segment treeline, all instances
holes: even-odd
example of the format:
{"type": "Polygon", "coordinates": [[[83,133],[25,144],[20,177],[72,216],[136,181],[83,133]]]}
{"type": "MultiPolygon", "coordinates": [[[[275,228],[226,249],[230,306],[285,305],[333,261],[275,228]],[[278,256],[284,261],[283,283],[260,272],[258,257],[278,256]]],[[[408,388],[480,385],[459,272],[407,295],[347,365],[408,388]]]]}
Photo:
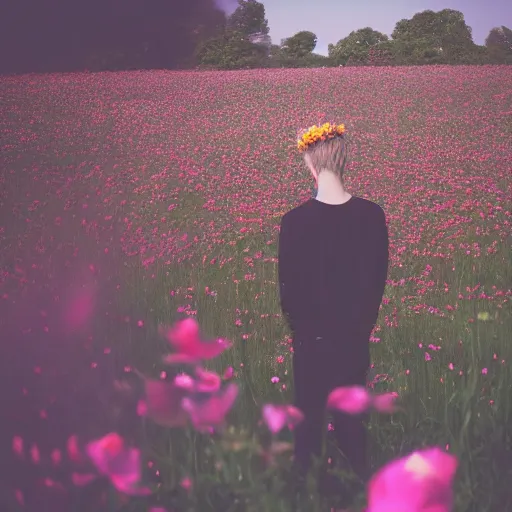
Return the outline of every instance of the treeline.
{"type": "Polygon", "coordinates": [[[328,57],[313,53],[317,43],[317,35],[309,31],[302,31],[281,41],[280,45],[272,44],[268,35],[269,29],[263,5],[255,0],[239,0],[238,9],[228,18],[225,31],[199,45],[197,55],[198,65],[203,68],[218,69],[229,69],[275,67],[386,66],[408,65],[457,64],[512,64],[512,30],[504,26],[492,28],[483,46],[473,43],[471,28],[467,25],[461,12],[449,9],[436,12],[428,10],[416,14],[411,18],[398,21],[391,37],[368,27],[353,31],[346,37],[328,46],[328,57]]]}
{"type": "Polygon", "coordinates": [[[436,12],[427,10],[397,22],[391,38],[369,27],[351,32],[348,36],[329,46],[328,57],[316,54],[317,35],[308,31],[301,31],[274,45],[271,40],[264,5],[256,0],[238,0],[237,7],[229,17],[219,6],[218,0],[105,0],[20,0],[7,4],[0,17],[0,73],[50,72],[54,71],[156,69],[235,69],[350,66],[387,66],[449,64],[512,64],[512,30],[504,26],[492,28],[483,46],[473,43],[471,28],[467,25],[461,12],[449,9],[436,12]]]}

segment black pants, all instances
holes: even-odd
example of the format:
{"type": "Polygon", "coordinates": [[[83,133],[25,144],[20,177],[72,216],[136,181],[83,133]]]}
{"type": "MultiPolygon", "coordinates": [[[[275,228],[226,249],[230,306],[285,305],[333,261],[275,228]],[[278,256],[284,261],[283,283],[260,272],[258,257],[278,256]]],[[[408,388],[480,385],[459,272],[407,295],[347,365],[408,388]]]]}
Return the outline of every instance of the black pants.
{"type": "MultiPolygon", "coordinates": [[[[301,342],[295,339],[294,346],[294,372],[295,404],[305,415],[304,421],[295,428],[295,460],[301,474],[305,474],[310,470],[313,456],[320,457],[324,436],[327,430],[326,413],[326,403],[329,393],[337,387],[358,385],[365,386],[369,364],[368,345],[368,338],[362,337],[353,344],[356,348],[351,355],[340,343],[329,340],[307,339],[301,342]]],[[[332,412],[335,438],[338,449],[342,452],[354,472],[364,481],[368,476],[367,457],[367,437],[365,425],[366,415],[354,416],[339,412],[332,412]]]]}

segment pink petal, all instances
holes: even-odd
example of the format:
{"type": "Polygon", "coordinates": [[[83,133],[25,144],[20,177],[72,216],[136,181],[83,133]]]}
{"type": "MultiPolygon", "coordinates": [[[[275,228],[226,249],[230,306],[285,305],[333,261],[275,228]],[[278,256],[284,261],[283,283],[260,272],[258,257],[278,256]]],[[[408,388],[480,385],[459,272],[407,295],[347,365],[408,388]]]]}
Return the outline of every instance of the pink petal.
{"type": "Polygon", "coordinates": [[[78,439],[76,435],[73,435],[68,439],[67,444],[67,450],[68,456],[72,462],[80,462],[82,458],[79,448],[78,443],[78,439]]]}
{"type": "Polygon", "coordinates": [[[340,387],[333,390],[329,395],[327,403],[327,407],[330,409],[335,409],[350,414],[356,415],[365,412],[371,404],[372,400],[369,394],[365,388],[361,386],[353,386],[349,387],[340,387]]]}
{"type": "Polygon", "coordinates": [[[169,354],[163,357],[163,361],[167,364],[194,364],[198,362],[199,358],[191,356],[187,354],[177,353],[172,353],[174,354],[169,354]]]}
{"type": "Polygon", "coordinates": [[[393,461],[380,470],[372,479],[369,486],[368,502],[369,506],[367,512],[389,512],[393,511],[416,512],[450,512],[452,508],[453,497],[452,488],[453,479],[457,468],[457,459],[438,448],[430,448],[425,450],[415,452],[403,458],[393,461]]]}
{"type": "Polygon", "coordinates": [[[91,317],[94,311],[95,301],[95,289],[91,286],[79,289],[75,292],[73,297],[67,303],[64,312],[64,326],[69,330],[73,331],[82,327],[91,317]]]}
{"type": "Polygon", "coordinates": [[[198,367],[196,370],[196,374],[199,380],[196,383],[196,388],[198,392],[209,392],[211,393],[216,392],[220,389],[221,383],[221,379],[219,375],[214,372],[207,371],[203,369],[198,367]]]}
{"type": "Polygon", "coordinates": [[[87,451],[89,456],[101,474],[107,476],[117,490],[123,493],[133,495],[146,495],[151,493],[151,489],[139,487],[139,482],[141,478],[141,461],[140,450],[133,448],[129,448],[125,447],[123,439],[116,433],[110,433],[100,439],[90,442],[87,446],[87,451]]]}
{"type": "Polygon", "coordinates": [[[181,404],[182,400],[187,394],[187,390],[178,387],[174,383],[152,380],[145,380],[145,386],[147,410],[147,415],[156,423],[163,426],[172,427],[186,426],[187,422],[187,414],[183,409],[181,404]]]}
{"type": "Polygon", "coordinates": [[[178,322],[170,329],[162,329],[163,333],[171,345],[176,349],[177,353],[165,357],[164,361],[170,364],[183,363],[192,364],[201,360],[206,360],[215,358],[232,345],[225,340],[220,339],[213,342],[203,342],[200,337],[199,332],[199,326],[196,320],[192,318],[189,318],[178,322]]]}
{"type": "Polygon", "coordinates": [[[263,418],[270,431],[275,434],[281,431],[286,426],[292,429],[303,420],[304,416],[302,412],[294,406],[286,404],[284,405],[278,405],[266,404],[263,408],[263,418]]]}
{"type": "Polygon", "coordinates": [[[195,382],[193,378],[189,375],[185,374],[180,374],[175,377],[174,382],[175,385],[180,388],[187,391],[193,391],[195,386],[195,382]]]}
{"type": "Polygon", "coordinates": [[[139,487],[135,486],[129,481],[122,477],[116,476],[114,474],[111,478],[112,485],[121,493],[133,496],[145,496],[153,493],[148,487],[139,487]]]}
{"type": "Polygon", "coordinates": [[[110,463],[112,459],[120,454],[124,448],[124,440],[116,433],[109,433],[102,438],[89,442],[86,448],[87,454],[100,473],[109,477],[110,471],[110,463]]]}
{"type": "Polygon", "coordinates": [[[137,404],[137,415],[143,417],[147,416],[148,412],[148,408],[146,402],[143,400],[139,400],[137,404]]]}
{"type": "Polygon", "coordinates": [[[395,391],[390,393],[386,393],[374,396],[373,399],[373,407],[378,411],[384,413],[395,413],[398,409],[395,403],[398,398],[398,395],[395,391]]]}
{"type": "Polygon", "coordinates": [[[79,486],[84,486],[96,479],[96,475],[92,474],[88,474],[72,473],[71,478],[74,485],[79,486]]]}
{"type": "Polygon", "coordinates": [[[175,348],[180,349],[191,346],[194,346],[200,343],[199,332],[199,324],[194,318],[188,318],[177,322],[174,326],[169,329],[166,329],[165,335],[170,344],[174,346],[175,348]]]}
{"type": "Polygon", "coordinates": [[[35,444],[33,444],[30,450],[30,452],[31,458],[34,464],[39,464],[41,459],[40,454],[40,452],[38,446],[35,444]]]}
{"type": "Polygon", "coordinates": [[[24,445],[23,439],[19,436],[15,436],[12,441],[12,448],[15,454],[16,453],[19,457],[23,457],[24,445]]]}
{"type": "Polygon", "coordinates": [[[16,501],[22,506],[24,506],[25,503],[24,498],[22,491],[17,489],[17,490],[14,491],[16,501]]]}
{"type": "Polygon", "coordinates": [[[223,377],[224,380],[230,380],[234,375],[234,371],[233,367],[229,366],[224,372],[223,377]]]}
{"type": "Polygon", "coordinates": [[[224,389],[205,399],[183,398],[182,403],[183,407],[189,414],[194,427],[199,430],[207,430],[211,427],[220,425],[224,422],[226,414],[230,411],[236,399],[238,392],[238,388],[236,384],[230,383],[224,389]]]}
{"type": "Polygon", "coordinates": [[[262,412],[263,414],[263,418],[268,428],[271,432],[275,434],[281,431],[284,427],[286,423],[286,414],[283,408],[269,404],[264,405],[262,412]]]}

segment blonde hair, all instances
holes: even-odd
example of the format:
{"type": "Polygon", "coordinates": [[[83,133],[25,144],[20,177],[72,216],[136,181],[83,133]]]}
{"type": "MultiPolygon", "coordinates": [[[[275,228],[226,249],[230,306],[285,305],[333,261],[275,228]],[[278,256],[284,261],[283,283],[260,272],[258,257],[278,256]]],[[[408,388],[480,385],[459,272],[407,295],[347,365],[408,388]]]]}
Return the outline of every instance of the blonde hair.
{"type": "Polygon", "coordinates": [[[321,170],[329,170],[338,176],[342,183],[344,182],[344,173],[348,157],[348,148],[346,138],[338,137],[322,141],[309,148],[305,152],[305,157],[308,157],[312,165],[317,172],[321,172],[321,170]]]}

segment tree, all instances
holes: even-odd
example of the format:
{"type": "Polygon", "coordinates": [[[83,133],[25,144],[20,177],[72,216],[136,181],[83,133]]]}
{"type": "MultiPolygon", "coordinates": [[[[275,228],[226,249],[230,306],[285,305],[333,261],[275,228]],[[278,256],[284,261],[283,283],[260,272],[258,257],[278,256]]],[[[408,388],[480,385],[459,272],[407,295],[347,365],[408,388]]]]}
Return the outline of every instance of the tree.
{"type": "Polygon", "coordinates": [[[492,29],[485,41],[485,46],[488,50],[490,61],[496,64],[512,64],[512,30],[504,26],[500,26],[492,29]]]}
{"type": "Polygon", "coordinates": [[[284,40],[281,45],[283,52],[289,57],[293,59],[300,59],[312,54],[312,53],[316,46],[317,42],[317,36],[313,33],[309,31],[301,31],[291,37],[284,40]]]}
{"type": "Polygon", "coordinates": [[[370,48],[385,42],[389,40],[388,36],[369,27],[352,32],[345,38],[341,40],[335,45],[329,45],[328,48],[330,58],[339,65],[360,65],[368,63],[370,48]]]}
{"type": "Polygon", "coordinates": [[[215,69],[223,69],[227,70],[249,68],[256,68],[262,66],[264,63],[267,51],[264,46],[252,43],[245,34],[236,31],[228,30],[221,35],[206,41],[199,46],[196,56],[199,65],[204,68],[215,69]]]}
{"type": "Polygon", "coordinates": [[[265,18],[265,8],[263,4],[255,0],[238,0],[238,7],[228,19],[227,29],[241,33],[248,37],[258,34],[268,35],[269,31],[268,22],[265,18]]]}
{"type": "Polygon", "coordinates": [[[399,64],[431,64],[438,63],[455,64],[465,60],[470,61],[476,46],[473,41],[471,28],[466,25],[463,14],[459,11],[447,9],[437,12],[428,10],[415,14],[410,20],[404,19],[398,21],[392,34],[392,38],[395,43],[395,56],[399,64]]]}

